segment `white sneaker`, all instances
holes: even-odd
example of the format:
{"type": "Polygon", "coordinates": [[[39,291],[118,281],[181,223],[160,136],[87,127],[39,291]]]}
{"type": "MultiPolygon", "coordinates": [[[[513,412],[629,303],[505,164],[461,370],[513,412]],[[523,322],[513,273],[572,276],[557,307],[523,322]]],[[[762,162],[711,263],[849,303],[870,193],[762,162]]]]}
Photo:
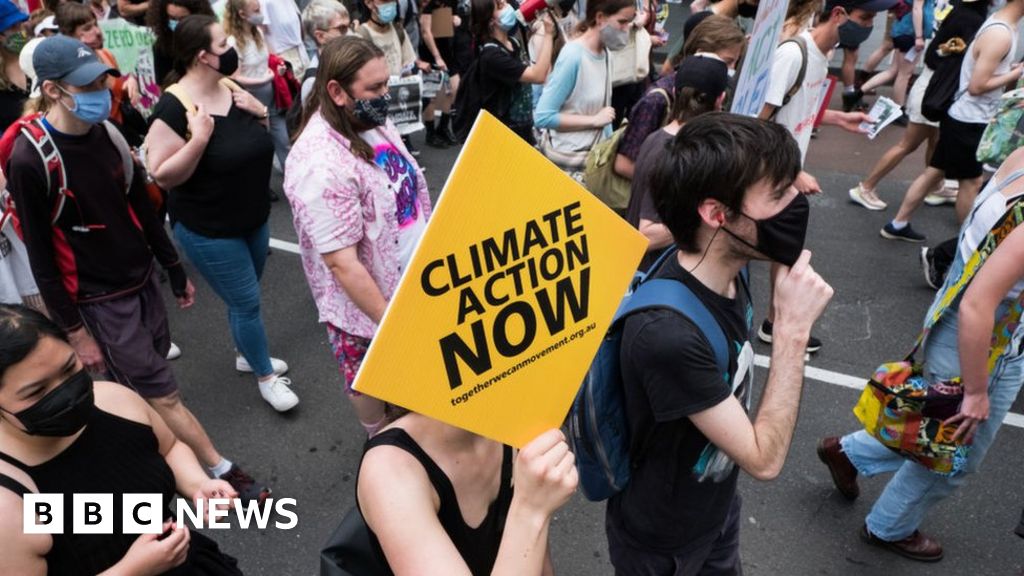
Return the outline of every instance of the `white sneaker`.
{"type": "Polygon", "coordinates": [[[176,344],[172,342],[166,356],[167,361],[174,360],[179,358],[182,354],[181,349],[176,344]]]}
{"type": "Polygon", "coordinates": [[[859,182],[857,186],[849,190],[849,196],[851,201],[869,210],[876,211],[886,210],[887,206],[885,202],[878,198],[874,191],[864,189],[859,182]]]}
{"type": "Polygon", "coordinates": [[[955,204],[958,196],[958,188],[945,188],[945,187],[926,196],[924,200],[925,204],[932,206],[940,206],[946,204],[955,204]]]}
{"type": "MultiPolygon", "coordinates": [[[[270,358],[274,374],[279,376],[288,372],[289,368],[286,362],[280,359],[274,358],[270,358]]],[[[247,373],[252,373],[253,371],[250,365],[244,357],[240,355],[236,355],[236,371],[247,373]]]]}
{"type": "Polygon", "coordinates": [[[299,399],[295,393],[290,389],[291,382],[289,378],[278,376],[273,377],[275,378],[262,382],[258,382],[260,392],[265,401],[271,405],[277,412],[285,412],[292,409],[299,403],[299,399]]]}

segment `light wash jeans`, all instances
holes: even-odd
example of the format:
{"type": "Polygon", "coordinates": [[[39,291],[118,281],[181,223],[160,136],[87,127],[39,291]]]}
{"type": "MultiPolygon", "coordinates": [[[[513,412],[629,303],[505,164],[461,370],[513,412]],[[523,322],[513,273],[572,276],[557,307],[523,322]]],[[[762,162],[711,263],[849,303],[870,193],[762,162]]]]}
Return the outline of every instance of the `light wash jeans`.
{"type": "Polygon", "coordinates": [[[251,366],[258,377],[265,377],[273,373],[265,330],[260,309],[260,290],[259,281],[265,265],[269,243],[269,223],[265,224],[244,237],[212,238],[196,233],[179,222],[173,226],[174,236],[184,252],[213,290],[227,304],[230,328],[236,348],[251,366]]]}
{"type": "MultiPolygon", "coordinates": [[[[964,472],[950,477],[937,474],[914,462],[907,460],[873,438],[863,430],[844,436],[841,440],[842,450],[861,474],[868,476],[896,471],[866,518],[867,527],[873,535],[888,541],[897,541],[912,535],[918,528],[931,507],[950,494],[966,480],[968,474],[976,472],[995,438],[997,432],[1024,381],[1024,358],[1020,353],[1020,331],[1018,330],[1012,342],[1012,351],[1001,358],[990,375],[988,392],[990,404],[989,418],[978,426],[970,448],[964,472]]],[[[952,309],[946,312],[929,335],[924,356],[925,375],[930,381],[945,380],[960,375],[957,339],[957,311],[952,309]]]]}

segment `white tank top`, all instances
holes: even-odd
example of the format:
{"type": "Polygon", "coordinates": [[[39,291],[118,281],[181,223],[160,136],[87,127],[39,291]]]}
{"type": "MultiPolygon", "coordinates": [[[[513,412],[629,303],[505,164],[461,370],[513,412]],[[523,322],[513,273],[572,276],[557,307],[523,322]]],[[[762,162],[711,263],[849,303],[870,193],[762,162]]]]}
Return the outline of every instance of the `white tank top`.
{"type": "Polygon", "coordinates": [[[994,75],[1000,75],[1009,72],[1016,55],[1018,40],[1015,28],[1000,20],[991,17],[981,26],[967,50],[960,72],[958,95],[949,112],[950,117],[962,122],[980,124],[988,122],[998,109],[999,100],[1003,90],[1001,86],[977,96],[970,94],[967,89],[974,71],[976,63],[974,48],[977,41],[989,28],[999,26],[1010,32],[1012,40],[1010,49],[1000,62],[994,71],[994,75]]]}
{"type": "MultiPolygon", "coordinates": [[[[1003,216],[1009,204],[1024,194],[1023,192],[1008,198],[1001,192],[1024,175],[1024,169],[1011,173],[998,183],[992,178],[988,185],[978,198],[964,225],[963,236],[959,245],[960,255],[964,262],[968,261],[999,219],[1003,216]]],[[[1017,282],[1007,295],[1007,299],[1016,299],[1024,289],[1024,280],[1017,282]]]]}

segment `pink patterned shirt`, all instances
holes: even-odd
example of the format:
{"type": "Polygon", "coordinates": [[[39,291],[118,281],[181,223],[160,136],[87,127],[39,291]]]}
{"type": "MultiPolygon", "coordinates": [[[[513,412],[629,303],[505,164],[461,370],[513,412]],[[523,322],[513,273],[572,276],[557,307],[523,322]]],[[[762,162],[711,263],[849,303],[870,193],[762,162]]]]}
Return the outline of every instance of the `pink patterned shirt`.
{"type": "Polygon", "coordinates": [[[390,300],[405,269],[400,254],[400,223],[406,229],[410,217],[424,224],[429,217],[431,205],[422,171],[405,148],[392,122],[363,134],[374,149],[377,161],[386,163],[388,170],[354,155],[346,138],[332,129],[320,114],[315,114],[292,147],[287,161],[284,191],[291,205],[305,273],[318,309],[320,322],[326,322],[356,336],[372,338],[378,327],[351,300],[326,265],[321,255],[356,245],[359,260],[369,272],[385,298],[390,300]],[[395,161],[406,173],[396,175],[395,161]]]}

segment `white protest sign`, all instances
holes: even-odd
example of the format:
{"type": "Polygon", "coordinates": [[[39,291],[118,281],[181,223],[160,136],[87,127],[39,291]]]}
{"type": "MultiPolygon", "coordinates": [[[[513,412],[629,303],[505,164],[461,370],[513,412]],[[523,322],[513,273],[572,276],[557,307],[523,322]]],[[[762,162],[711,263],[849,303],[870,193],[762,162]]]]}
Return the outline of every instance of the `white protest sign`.
{"type": "Polygon", "coordinates": [[[733,100],[731,111],[737,114],[756,117],[760,114],[765,102],[774,56],[785,19],[788,3],[784,0],[761,0],[748,47],[733,100]]]}

